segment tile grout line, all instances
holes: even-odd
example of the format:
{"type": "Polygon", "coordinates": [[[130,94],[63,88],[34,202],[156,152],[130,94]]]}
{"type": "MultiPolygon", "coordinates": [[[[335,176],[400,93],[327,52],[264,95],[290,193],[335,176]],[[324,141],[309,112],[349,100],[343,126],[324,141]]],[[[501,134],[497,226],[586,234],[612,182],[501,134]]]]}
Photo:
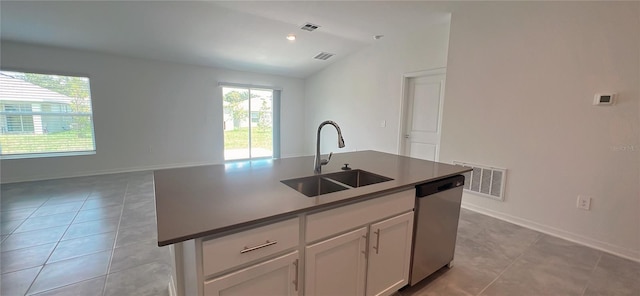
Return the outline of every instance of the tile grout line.
{"type": "Polygon", "coordinates": [[[88,281],[94,280],[103,276],[98,276],[96,277],[95,277],[87,279],[77,282],[66,284],[62,286],[49,289],[39,292],[36,294],[28,294],[28,296],[35,296],[40,295],[43,293],[49,292],[53,290],[58,289],[65,288],[76,284],[83,283],[87,282],[88,281]]]}
{"type": "Polygon", "coordinates": [[[540,240],[543,236],[543,234],[539,234],[538,238],[527,246],[519,256],[511,261],[510,264],[505,267],[496,277],[479,292],[475,295],[478,296],[482,294],[482,293],[494,283],[519,259],[523,256],[529,248],[540,240]]]}
{"type": "MultiPolygon", "coordinates": [[[[49,217],[49,216],[65,214],[76,212],[77,214],[80,210],[79,208],[79,210],[63,212],[52,214],[45,215],[41,216],[33,216],[33,214],[34,214],[43,206],[39,206],[41,207],[36,208],[33,213],[32,213],[24,219],[24,221],[20,224],[10,233],[8,234],[3,234],[7,236],[7,237],[14,234],[19,234],[26,233],[34,231],[39,231],[41,230],[65,226],[63,225],[53,226],[44,228],[36,229],[29,230],[15,233],[15,229],[16,230],[29,219],[34,218],[49,217]]],[[[4,221],[2,222],[14,221],[16,220],[9,220],[8,221],[4,221]]],[[[84,206],[84,202],[83,200],[83,204],[84,206]]],[[[74,218],[75,220],[75,215],[74,218]]],[[[73,223],[73,218],[72,221],[73,223]]]]}
{"type": "Polygon", "coordinates": [[[122,216],[124,211],[124,206],[126,202],[127,196],[129,189],[130,180],[128,178],[127,182],[122,203],[122,208],[119,216],[118,225],[117,225],[115,237],[111,251],[111,255],[109,261],[109,262],[105,276],[105,282],[104,282],[101,295],[104,295],[106,291],[106,287],[108,280],[108,276],[110,272],[117,243],[118,235],[120,231],[120,225],[122,220],[122,216]]]}
{"type": "MultiPolygon", "coordinates": [[[[12,235],[15,231],[16,230],[30,218],[36,212],[48,201],[52,198],[50,197],[46,199],[42,204],[35,208],[35,210],[30,214],[17,226],[11,232],[7,234],[8,236],[12,235]]],[[[11,221],[10,219],[9,221],[11,221]]]]}
{"type": "MultiPolygon", "coordinates": [[[[67,227],[58,241],[55,243],[56,245],[51,252],[45,261],[45,263],[40,266],[40,269],[27,289],[24,295],[28,295],[27,294],[44,268],[47,263],[53,254],[60,244],[62,239],[78,216],[82,208],[87,201],[91,195],[91,193],[89,193],[78,210],[77,210],[75,215],[67,227]]],[[[52,288],[44,291],[39,292],[38,294],[60,288],[68,286],[97,278],[97,277],[88,279],[78,282],[69,284],[59,287],[52,288]]],[[[44,205],[44,202],[40,207],[36,208],[36,209],[27,219],[31,217],[38,209],[44,205]]],[[[74,257],[58,261],[56,262],[60,262],[71,259],[77,258],[79,257],[74,257]]],[[[85,254],[90,255],[95,254],[100,252],[96,252],[89,254],[85,254]]],[[[54,226],[57,227],[62,227],[60,226],[54,226]]],[[[47,201],[51,199],[50,197],[47,201]]],[[[35,268],[39,266],[34,266],[35,268]]],[[[49,227],[52,228],[54,227],[49,227]]],[[[46,229],[48,228],[43,228],[46,229]]],[[[36,231],[38,230],[33,230],[36,231]]]]}
{"type": "MultiPolygon", "coordinates": [[[[70,221],[62,235],[55,244],[55,246],[47,258],[42,265],[40,269],[29,286],[25,293],[25,295],[27,295],[29,291],[33,286],[33,285],[37,279],[40,275],[44,268],[47,264],[48,261],[51,257],[60,243],[60,242],[66,233],[77,216],[79,212],[79,209],[74,216],[74,218],[70,221]]],[[[84,205],[90,194],[87,194],[87,196],[83,202],[83,206],[84,205]]]]}
{"type": "Polygon", "coordinates": [[[591,279],[603,256],[603,252],[599,252],[599,256],[596,262],[589,275],[589,277],[586,282],[582,292],[581,295],[584,296],[588,288],[589,284],[589,280],[591,279]]]}
{"type": "MultiPolygon", "coordinates": [[[[9,252],[13,251],[22,250],[28,248],[36,247],[48,244],[54,243],[56,241],[50,241],[52,242],[43,243],[39,243],[35,245],[31,245],[26,247],[22,247],[10,250],[4,250],[1,252],[9,252]]],[[[18,235],[31,232],[42,231],[54,228],[62,227],[65,225],[59,225],[61,226],[56,226],[39,229],[16,233],[14,234],[18,235]]],[[[10,235],[7,235],[7,237],[5,239],[9,238],[10,235]]]]}
{"type": "MultiPolygon", "coordinates": [[[[75,213],[73,217],[70,222],[66,225],[61,225],[52,227],[48,227],[40,229],[36,229],[23,232],[16,233],[15,230],[21,226],[29,219],[34,218],[38,210],[42,208],[47,207],[47,202],[53,199],[54,197],[45,198],[43,202],[39,205],[34,207],[30,207],[22,208],[20,209],[28,209],[32,210],[31,213],[22,219],[23,220],[15,229],[8,233],[2,235],[7,239],[12,235],[30,232],[31,231],[40,231],[52,228],[65,227],[65,229],[62,234],[60,238],[47,244],[51,244],[54,245],[52,252],[48,256],[45,260],[43,264],[11,271],[12,272],[16,272],[28,269],[35,268],[39,268],[38,272],[37,272],[27,288],[24,293],[27,294],[32,287],[38,277],[41,273],[45,265],[47,265],[53,253],[57,248],[62,241],[62,237],[67,233],[70,227],[78,216],[84,205],[89,199],[92,193],[88,193],[85,197],[79,209],[75,211],[63,212],[66,213],[75,213]]],[[[30,247],[35,247],[44,245],[46,244],[38,244],[30,247]]],[[[15,250],[25,249],[29,247],[20,248],[15,250]]],[[[72,283],[63,286],[68,286],[76,283],[72,283]]],[[[53,289],[49,289],[41,292],[49,291],[53,289]]],[[[59,204],[49,205],[54,206],[60,205],[59,204]]],[[[62,213],[55,213],[58,214],[64,214],[62,213]]],[[[50,215],[45,215],[44,217],[50,215]]],[[[56,287],[56,289],[61,287],[56,287]]],[[[86,281],[84,280],[79,282],[86,281]]],[[[59,203],[64,204],[66,203],[59,203]]]]}
{"type": "MultiPolygon", "coordinates": [[[[16,228],[17,229],[33,215],[38,210],[49,200],[52,198],[50,197],[49,197],[39,206],[35,208],[35,210],[30,214],[13,230],[5,237],[5,240],[15,233],[16,228]]],[[[44,266],[44,264],[43,264],[38,272],[38,273],[32,282],[29,286],[27,290],[28,293],[28,289],[32,287],[31,286],[41,271],[44,266]]],[[[35,266],[31,267],[20,269],[19,270],[11,271],[12,272],[20,271],[32,268],[38,267],[39,266],[35,266]]],[[[17,249],[15,250],[26,249],[24,248],[19,248],[21,249],[17,249]]],[[[40,246],[45,244],[40,244],[42,245],[37,245],[35,246],[40,246]]],[[[2,249],[0,246],[0,251],[1,253],[2,249]]],[[[0,271],[0,274],[4,274],[5,273],[1,273],[0,271]]],[[[59,226],[58,226],[56,227],[61,227],[59,226]]],[[[15,251],[13,250],[12,250],[10,251],[15,251]]],[[[56,245],[57,247],[57,242],[56,245]]]]}

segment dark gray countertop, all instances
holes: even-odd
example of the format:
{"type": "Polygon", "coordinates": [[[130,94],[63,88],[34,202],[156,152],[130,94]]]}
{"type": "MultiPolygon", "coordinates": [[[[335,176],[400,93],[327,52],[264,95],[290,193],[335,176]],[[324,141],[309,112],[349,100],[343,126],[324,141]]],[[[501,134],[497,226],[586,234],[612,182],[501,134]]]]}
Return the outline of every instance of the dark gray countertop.
{"type": "Polygon", "coordinates": [[[384,194],[411,188],[418,184],[424,183],[463,173],[469,170],[463,167],[417,159],[374,151],[362,151],[334,154],[329,164],[323,167],[323,174],[342,171],[340,169],[346,162],[354,169],[360,169],[395,179],[394,180],[322,195],[318,197],[307,197],[279,181],[283,180],[314,175],[313,168],[314,156],[251,161],[223,164],[160,170],[154,171],[155,192],[158,234],[158,245],[163,246],[187,240],[223,232],[246,226],[338,204],[358,201],[384,194]]]}

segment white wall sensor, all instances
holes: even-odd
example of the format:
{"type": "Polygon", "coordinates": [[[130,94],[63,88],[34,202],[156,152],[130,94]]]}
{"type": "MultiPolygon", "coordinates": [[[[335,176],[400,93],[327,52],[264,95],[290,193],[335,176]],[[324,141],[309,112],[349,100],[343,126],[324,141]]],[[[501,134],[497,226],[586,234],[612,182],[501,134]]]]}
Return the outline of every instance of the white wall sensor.
{"type": "Polygon", "coordinates": [[[616,94],[614,93],[599,93],[595,95],[593,105],[597,105],[601,106],[612,105],[614,104],[614,102],[616,94]]]}

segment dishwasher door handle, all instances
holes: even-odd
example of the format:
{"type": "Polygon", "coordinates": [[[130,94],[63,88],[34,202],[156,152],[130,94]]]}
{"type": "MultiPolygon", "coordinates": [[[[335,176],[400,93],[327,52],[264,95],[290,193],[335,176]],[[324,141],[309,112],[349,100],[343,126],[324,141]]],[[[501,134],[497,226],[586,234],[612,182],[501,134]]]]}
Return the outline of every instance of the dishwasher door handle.
{"type": "Polygon", "coordinates": [[[437,187],[437,189],[438,191],[442,191],[450,189],[454,187],[454,184],[452,183],[448,183],[446,184],[445,184],[441,186],[437,187]]]}

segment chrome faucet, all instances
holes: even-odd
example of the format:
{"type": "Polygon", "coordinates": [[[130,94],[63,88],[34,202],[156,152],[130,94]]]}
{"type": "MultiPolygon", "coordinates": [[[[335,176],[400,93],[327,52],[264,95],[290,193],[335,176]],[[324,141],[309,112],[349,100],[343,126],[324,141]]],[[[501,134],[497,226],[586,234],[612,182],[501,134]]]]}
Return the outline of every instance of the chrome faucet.
{"type": "Polygon", "coordinates": [[[341,131],[340,127],[334,121],[328,120],[321,123],[318,128],[317,133],[316,151],[315,160],[315,166],[314,168],[315,172],[320,173],[322,165],[328,164],[332,156],[332,152],[329,154],[328,159],[321,159],[320,150],[320,135],[322,127],[329,124],[335,127],[337,131],[338,135],[338,147],[341,148],[345,147],[344,140],[341,131]]]}

